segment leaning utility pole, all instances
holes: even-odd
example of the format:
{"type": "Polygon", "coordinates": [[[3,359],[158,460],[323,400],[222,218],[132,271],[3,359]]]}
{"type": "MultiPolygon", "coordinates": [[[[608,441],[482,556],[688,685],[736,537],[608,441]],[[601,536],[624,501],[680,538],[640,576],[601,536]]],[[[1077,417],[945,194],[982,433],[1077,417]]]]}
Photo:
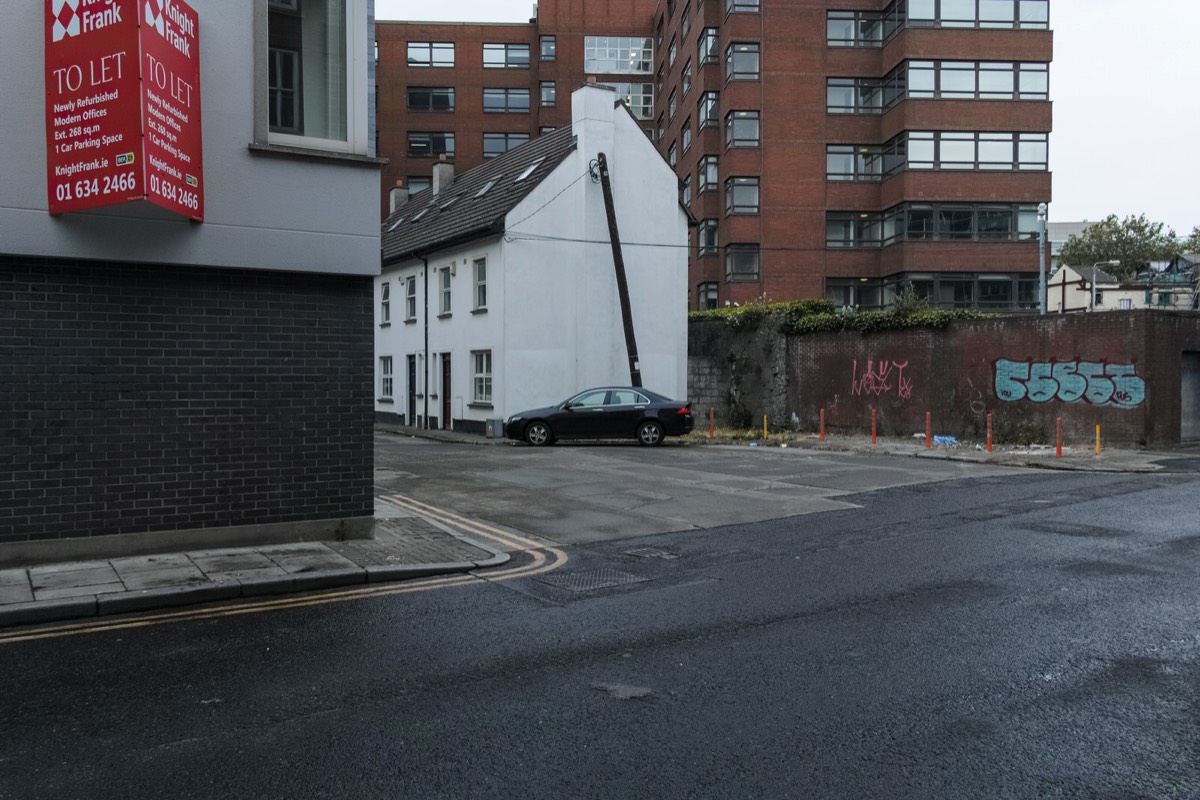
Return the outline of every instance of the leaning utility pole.
{"type": "Polygon", "coordinates": [[[617,225],[609,173],[605,154],[601,152],[597,158],[614,262],[631,378],[631,386],[642,387],[640,368],[631,310],[630,298],[617,225]]]}

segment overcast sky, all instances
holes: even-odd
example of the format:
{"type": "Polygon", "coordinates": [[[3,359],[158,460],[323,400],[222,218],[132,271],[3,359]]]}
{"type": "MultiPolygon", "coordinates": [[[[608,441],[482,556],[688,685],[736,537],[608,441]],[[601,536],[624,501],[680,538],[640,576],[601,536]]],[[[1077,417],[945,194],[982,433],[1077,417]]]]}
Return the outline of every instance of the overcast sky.
{"type": "MultiPolygon", "coordinates": [[[[1143,213],[1185,235],[1200,223],[1200,132],[1200,0],[1051,0],[1051,22],[1055,35],[1055,51],[1050,76],[1055,125],[1050,144],[1050,166],[1053,173],[1053,198],[1048,215],[1052,222],[1098,220],[1111,213],[1123,216],[1143,213]]],[[[377,19],[526,22],[532,14],[532,0],[376,0],[377,19]]]]}

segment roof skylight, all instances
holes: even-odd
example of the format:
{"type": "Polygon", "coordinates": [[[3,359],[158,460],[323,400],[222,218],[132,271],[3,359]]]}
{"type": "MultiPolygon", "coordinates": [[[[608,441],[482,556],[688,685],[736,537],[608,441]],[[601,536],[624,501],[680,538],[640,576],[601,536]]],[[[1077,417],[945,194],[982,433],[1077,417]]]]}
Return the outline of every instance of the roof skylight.
{"type": "Polygon", "coordinates": [[[484,196],[498,181],[502,176],[498,175],[489,180],[473,197],[477,198],[484,196]]]}
{"type": "Polygon", "coordinates": [[[514,183],[523,181],[545,160],[545,156],[542,156],[533,161],[514,181],[514,183]]]}

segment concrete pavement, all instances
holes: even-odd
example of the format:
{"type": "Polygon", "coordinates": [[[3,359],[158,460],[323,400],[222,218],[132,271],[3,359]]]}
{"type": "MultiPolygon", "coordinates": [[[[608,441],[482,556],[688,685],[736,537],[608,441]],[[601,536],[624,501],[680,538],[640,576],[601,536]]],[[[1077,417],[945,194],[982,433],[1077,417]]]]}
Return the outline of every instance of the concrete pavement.
{"type": "MultiPolygon", "coordinates": [[[[0,571],[0,627],[91,617],[263,595],[289,593],[474,570],[506,563],[509,555],[443,523],[379,499],[376,504],[376,531],[373,539],[303,543],[175,553],[42,565],[0,571]]],[[[1195,450],[1160,452],[1108,448],[1096,455],[1093,447],[1065,447],[1060,458],[1053,446],[995,447],[991,453],[980,443],[940,443],[926,449],[923,437],[908,439],[882,439],[871,445],[869,437],[827,436],[823,443],[816,435],[794,434],[749,441],[710,440],[701,433],[683,440],[669,440],[665,447],[789,448],[899,457],[936,458],[1016,467],[1115,472],[1149,472],[1172,469],[1172,463],[1193,471],[1200,458],[1195,450]]],[[[525,446],[462,432],[385,427],[386,432],[447,442],[485,446],[525,446]]]]}

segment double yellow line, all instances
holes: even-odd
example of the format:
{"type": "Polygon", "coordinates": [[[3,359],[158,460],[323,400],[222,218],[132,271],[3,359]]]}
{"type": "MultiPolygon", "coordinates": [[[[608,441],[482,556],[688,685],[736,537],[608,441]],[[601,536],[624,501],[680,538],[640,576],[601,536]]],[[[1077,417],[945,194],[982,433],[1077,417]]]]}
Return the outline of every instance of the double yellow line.
{"type": "Polygon", "coordinates": [[[435,520],[495,543],[505,550],[526,552],[531,561],[520,566],[481,572],[477,574],[463,573],[313,594],[244,602],[216,607],[141,615],[135,618],[121,618],[54,625],[9,632],[0,631],[0,645],[42,639],[145,627],[165,624],[307,607],[332,603],[466,586],[484,581],[502,581],[538,575],[558,568],[567,562],[568,556],[562,550],[463,516],[396,494],[380,497],[385,501],[430,520],[435,520]]]}

